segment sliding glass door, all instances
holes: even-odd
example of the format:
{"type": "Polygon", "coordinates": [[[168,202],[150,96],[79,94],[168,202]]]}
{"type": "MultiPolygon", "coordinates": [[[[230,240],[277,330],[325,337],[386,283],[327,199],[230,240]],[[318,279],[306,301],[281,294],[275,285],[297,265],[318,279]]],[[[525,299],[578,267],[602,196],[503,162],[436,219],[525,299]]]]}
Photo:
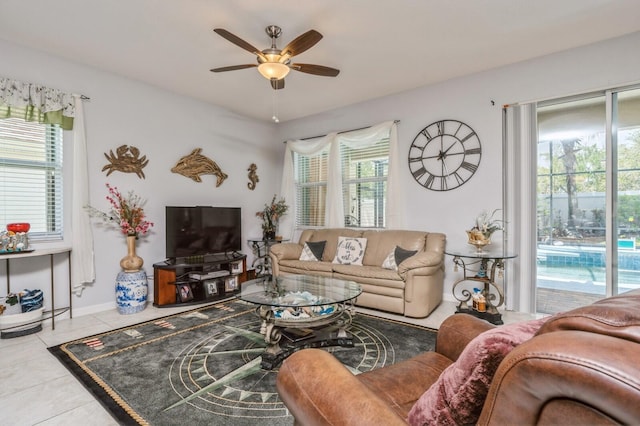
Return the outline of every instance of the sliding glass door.
{"type": "Polygon", "coordinates": [[[640,204],[640,90],[635,89],[541,104],[537,108],[538,133],[536,190],[537,196],[536,306],[538,312],[553,313],[583,305],[608,296],[640,287],[640,242],[639,238],[640,204]]]}
{"type": "Polygon", "coordinates": [[[613,294],[622,293],[633,289],[640,288],[640,89],[618,92],[613,98],[618,111],[615,115],[614,125],[617,129],[617,152],[613,154],[617,160],[615,164],[616,189],[614,226],[618,233],[617,242],[617,267],[614,271],[613,294]]]}

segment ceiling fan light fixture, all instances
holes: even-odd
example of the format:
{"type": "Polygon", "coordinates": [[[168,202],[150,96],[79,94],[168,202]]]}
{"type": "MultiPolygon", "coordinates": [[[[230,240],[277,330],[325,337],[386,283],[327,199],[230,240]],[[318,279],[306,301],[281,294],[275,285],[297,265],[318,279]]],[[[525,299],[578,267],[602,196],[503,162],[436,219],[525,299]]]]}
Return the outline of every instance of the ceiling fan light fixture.
{"type": "Polygon", "coordinates": [[[290,42],[282,49],[278,49],[276,42],[282,33],[281,27],[270,25],[264,30],[271,39],[271,47],[260,51],[254,46],[226,30],[221,28],[215,28],[214,32],[232,43],[256,56],[257,64],[246,64],[222,67],[211,69],[214,73],[238,70],[257,67],[261,75],[270,81],[272,89],[277,90],[285,89],[285,78],[291,69],[300,72],[318,76],[335,77],[341,72],[337,69],[319,65],[311,64],[291,63],[292,58],[308,50],[321,40],[323,36],[317,30],[310,30],[300,35],[290,42]]]}
{"type": "Polygon", "coordinates": [[[258,65],[258,70],[262,76],[269,80],[273,78],[279,80],[285,78],[291,69],[287,65],[277,62],[265,62],[258,65]]]}

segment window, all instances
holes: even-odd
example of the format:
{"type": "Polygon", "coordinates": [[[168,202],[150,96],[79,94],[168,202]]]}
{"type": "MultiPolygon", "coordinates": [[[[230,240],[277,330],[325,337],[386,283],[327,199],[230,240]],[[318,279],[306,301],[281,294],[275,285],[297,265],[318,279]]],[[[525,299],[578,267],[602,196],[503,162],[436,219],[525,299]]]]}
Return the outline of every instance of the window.
{"type": "Polygon", "coordinates": [[[296,227],[319,227],[324,226],[326,201],[327,182],[328,148],[315,155],[310,156],[294,153],[294,165],[296,188],[296,227]]]}
{"type": "MultiPolygon", "coordinates": [[[[340,161],[345,227],[385,228],[385,218],[388,170],[389,166],[389,137],[365,144],[340,142],[340,135],[336,140],[340,147],[340,161]]],[[[320,227],[325,225],[325,211],[327,198],[328,160],[329,147],[311,156],[293,152],[296,201],[296,227],[320,227]]]]}
{"type": "Polygon", "coordinates": [[[507,106],[504,111],[504,139],[505,175],[504,184],[506,225],[508,232],[504,247],[518,254],[518,267],[505,269],[505,298],[508,309],[546,313],[565,311],[613,295],[640,288],[640,229],[638,225],[640,208],[640,86],[619,88],[567,98],[507,106]]]}
{"type": "Polygon", "coordinates": [[[345,226],[352,227],[384,228],[386,191],[386,185],[389,161],[389,139],[384,139],[370,147],[362,149],[353,149],[341,144],[342,177],[345,213],[345,226]]]}
{"type": "Polygon", "coordinates": [[[43,124],[28,122],[19,118],[0,119],[0,223],[27,222],[31,224],[29,235],[32,240],[61,239],[63,226],[62,189],[62,147],[63,133],[59,125],[43,124]]]}
{"type": "Polygon", "coordinates": [[[637,113],[640,107],[640,89],[614,91],[576,99],[553,101],[538,105],[537,222],[537,311],[545,313],[554,313],[586,304],[605,297],[640,288],[640,257],[637,251],[640,234],[637,223],[640,212],[640,118],[637,113]],[[558,303],[560,293],[568,299],[558,303]]]}

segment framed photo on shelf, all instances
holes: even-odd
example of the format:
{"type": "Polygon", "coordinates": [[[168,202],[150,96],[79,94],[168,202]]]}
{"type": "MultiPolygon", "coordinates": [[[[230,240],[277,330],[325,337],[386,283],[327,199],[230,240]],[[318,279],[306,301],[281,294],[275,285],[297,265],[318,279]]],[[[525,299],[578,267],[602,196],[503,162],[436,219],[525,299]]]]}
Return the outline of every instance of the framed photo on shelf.
{"type": "Polygon", "coordinates": [[[181,302],[185,302],[193,300],[194,296],[191,287],[188,283],[184,283],[186,284],[180,284],[176,287],[178,287],[178,297],[181,302]]]}
{"type": "Polygon", "coordinates": [[[238,262],[234,262],[230,263],[230,271],[232,274],[236,274],[244,272],[243,271],[243,262],[241,261],[236,261],[238,262]]]}
{"type": "Polygon", "coordinates": [[[218,280],[207,280],[203,282],[203,286],[206,299],[218,295],[218,280]]]}
{"type": "Polygon", "coordinates": [[[238,277],[236,276],[232,276],[225,279],[225,292],[232,292],[238,290],[238,277]]]}

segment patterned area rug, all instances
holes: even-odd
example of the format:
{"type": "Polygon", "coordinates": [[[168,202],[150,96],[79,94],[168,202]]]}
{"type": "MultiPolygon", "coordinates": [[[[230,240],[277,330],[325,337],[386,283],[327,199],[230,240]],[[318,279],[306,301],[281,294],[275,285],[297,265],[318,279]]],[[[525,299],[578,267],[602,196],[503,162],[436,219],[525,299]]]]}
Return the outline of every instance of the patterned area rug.
{"type": "MultiPolygon", "coordinates": [[[[123,424],[173,425],[186,424],[243,425],[291,425],[294,421],[277,395],[275,385],[277,370],[265,370],[260,367],[260,357],[266,345],[260,331],[260,321],[253,306],[239,301],[230,301],[69,342],[49,349],[94,395],[112,414],[117,421],[123,424]]],[[[349,330],[353,335],[355,346],[327,348],[346,366],[356,374],[398,362],[435,347],[436,330],[357,313],[349,330]]]]}

